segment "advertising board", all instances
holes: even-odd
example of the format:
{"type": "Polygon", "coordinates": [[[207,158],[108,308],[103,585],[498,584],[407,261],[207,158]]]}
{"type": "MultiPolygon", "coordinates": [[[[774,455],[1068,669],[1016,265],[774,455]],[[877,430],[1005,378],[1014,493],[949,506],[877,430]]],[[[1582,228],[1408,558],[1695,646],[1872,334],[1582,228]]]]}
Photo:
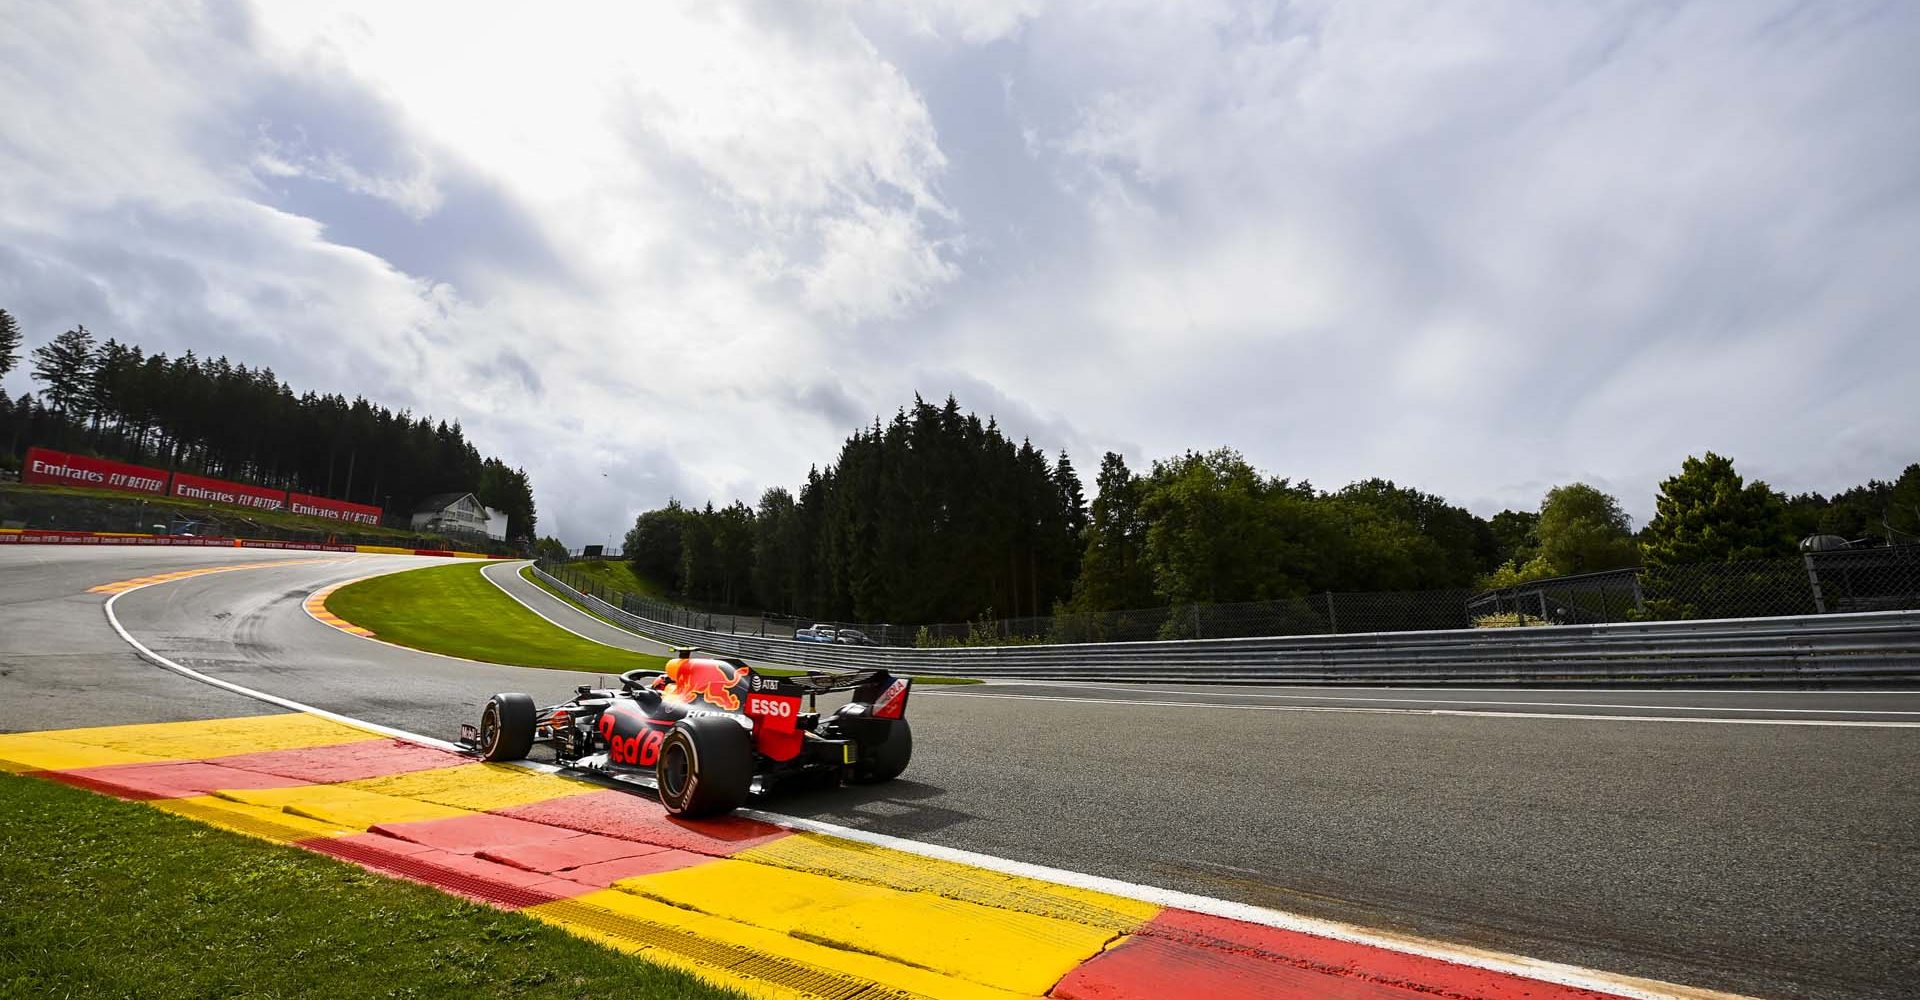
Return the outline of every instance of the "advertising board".
{"type": "Polygon", "coordinates": [[[28,450],[21,472],[22,483],[48,484],[118,490],[159,495],[166,493],[167,473],[163,470],[35,447],[28,450]]]}
{"type": "Polygon", "coordinates": [[[170,494],[178,498],[231,504],[262,510],[278,510],[286,506],[286,491],[214,479],[176,471],[173,478],[170,494]]]}
{"type": "Polygon", "coordinates": [[[382,508],[290,492],[288,496],[289,508],[293,513],[363,524],[379,525],[382,514],[382,508]]]}

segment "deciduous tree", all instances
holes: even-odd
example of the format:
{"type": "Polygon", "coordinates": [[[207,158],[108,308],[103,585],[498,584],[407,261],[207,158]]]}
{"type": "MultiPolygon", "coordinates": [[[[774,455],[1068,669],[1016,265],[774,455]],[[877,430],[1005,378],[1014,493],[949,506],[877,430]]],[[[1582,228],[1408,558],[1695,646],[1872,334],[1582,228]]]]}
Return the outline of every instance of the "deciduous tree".
{"type": "Polygon", "coordinates": [[[1636,565],[1640,557],[1631,534],[1630,521],[1617,499],[1583,482],[1554,487],[1543,501],[1535,533],[1538,545],[1538,558],[1543,559],[1556,576],[1607,570],[1636,565]]]}

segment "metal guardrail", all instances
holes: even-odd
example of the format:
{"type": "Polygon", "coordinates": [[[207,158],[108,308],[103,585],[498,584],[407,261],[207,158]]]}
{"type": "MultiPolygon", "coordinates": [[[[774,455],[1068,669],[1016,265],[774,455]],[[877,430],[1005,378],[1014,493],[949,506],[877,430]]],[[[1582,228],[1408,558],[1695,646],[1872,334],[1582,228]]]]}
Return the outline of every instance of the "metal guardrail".
{"type": "Polygon", "coordinates": [[[1181,679],[1208,683],[1393,684],[1478,684],[1519,682],[1547,684],[1727,682],[1778,684],[1844,684],[1920,680],[1920,611],[1902,611],[1767,618],[1206,640],[924,649],[841,646],[693,629],[639,617],[600,598],[580,592],[536,566],[534,570],[544,581],[608,618],[659,640],[753,660],[817,668],[883,667],[896,672],[978,677],[1102,681],[1165,681],[1176,668],[1181,679]]]}

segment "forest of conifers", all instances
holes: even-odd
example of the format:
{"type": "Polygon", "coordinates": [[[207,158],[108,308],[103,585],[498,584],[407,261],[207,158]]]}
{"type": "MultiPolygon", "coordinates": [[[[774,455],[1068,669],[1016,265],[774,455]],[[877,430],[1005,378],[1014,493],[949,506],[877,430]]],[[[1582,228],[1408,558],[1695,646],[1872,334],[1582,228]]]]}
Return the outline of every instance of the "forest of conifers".
{"type": "Polygon", "coordinates": [[[509,538],[532,538],[537,514],[526,474],[494,458],[483,458],[455,424],[393,411],[363,399],[308,391],[298,395],[270,369],[185,353],[172,357],[109,339],[98,344],[82,326],[35,349],[28,360],[41,391],[10,400],[0,392],[0,456],[15,464],[28,446],[42,446],[380,506],[397,515],[412,511],[415,501],[435,493],[474,491],[483,504],[509,512],[509,538]]]}

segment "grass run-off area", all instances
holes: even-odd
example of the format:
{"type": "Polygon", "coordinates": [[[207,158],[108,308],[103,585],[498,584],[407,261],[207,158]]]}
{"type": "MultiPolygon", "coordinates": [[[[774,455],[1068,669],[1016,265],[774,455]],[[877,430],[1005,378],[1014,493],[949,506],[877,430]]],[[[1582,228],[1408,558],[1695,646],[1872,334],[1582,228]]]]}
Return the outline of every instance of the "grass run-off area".
{"type": "Polygon", "coordinates": [[[631,562],[624,560],[582,560],[567,563],[568,569],[579,574],[594,583],[620,592],[651,599],[664,600],[666,596],[664,587],[660,582],[638,575],[631,562]]]}
{"type": "Polygon", "coordinates": [[[189,998],[637,997],[700,1000],[740,997],[680,972],[622,954],[520,915],[502,912],[298,849],[258,841],[159,811],[40,779],[0,774],[0,998],[90,997],[189,998]]]}
{"type": "Polygon", "coordinates": [[[326,599],[327,610],[352,623],[371,630],[382,640],[427,651],[503,664],[568,669],[614,674],[636,669],[661,669],[666,659],[589,641],[557,627],[521,605],[480,574],[484,563],[468,563],[400,572],[376,577],[340,588],[326,599]]]}

